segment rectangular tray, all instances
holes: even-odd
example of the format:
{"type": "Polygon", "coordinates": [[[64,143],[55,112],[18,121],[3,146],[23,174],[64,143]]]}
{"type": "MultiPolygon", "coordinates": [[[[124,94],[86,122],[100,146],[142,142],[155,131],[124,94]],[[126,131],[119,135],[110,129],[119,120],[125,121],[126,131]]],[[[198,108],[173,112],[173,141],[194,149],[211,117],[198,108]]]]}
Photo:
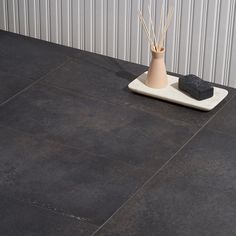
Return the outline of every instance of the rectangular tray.
{"type": "Polygon", "coordinates": [[[228,92],[226,89],[218,88],[219,87],[214,87],[214,95],[210,98],[203,100],[199,101],[191,97],[187,94],[183,92],[178,89],[178,82],[179,78],[174,76],[168,75],[168,85],[166,88],[158,89],[154,89],[149,87],[145,85],[146,75],[147,77],[147,72],[145,72],[142,74],[134,80],[128,85],[129,89],[133,91],[134,92],[160,99],[175,103],[194,108],[205,111],[209,111],[213,109],[215,107],[227,96],[228,92]]]}

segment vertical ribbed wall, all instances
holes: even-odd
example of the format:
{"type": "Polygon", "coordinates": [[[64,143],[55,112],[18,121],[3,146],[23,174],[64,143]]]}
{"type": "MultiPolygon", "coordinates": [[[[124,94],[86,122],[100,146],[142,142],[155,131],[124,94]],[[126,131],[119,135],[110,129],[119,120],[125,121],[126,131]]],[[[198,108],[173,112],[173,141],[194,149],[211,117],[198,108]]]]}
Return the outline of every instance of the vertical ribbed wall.
{"type": "MultiPolygon", "coordinates": [[[[148,16],[147,5],[151,5],[156,30],[160,17],[160,8],[162,4],[162,0],[0,0],[0,28],[6,30],[41,39],[114,57],[147,65],[149,61],[150,54],[146,37],[140,26],[137,16],[138,9],[142,10],[145,17],[148,21],[148,16]]],[[[169,29],[166,40],[166,62],[168,70],[181,73],[193,73],[202,77],[206,80],[231,86],[236,88],[236,29],[235,14],[236,0],[164,0],[165,12],[173,4],[175,11],[172,23],[169,29]]]]}

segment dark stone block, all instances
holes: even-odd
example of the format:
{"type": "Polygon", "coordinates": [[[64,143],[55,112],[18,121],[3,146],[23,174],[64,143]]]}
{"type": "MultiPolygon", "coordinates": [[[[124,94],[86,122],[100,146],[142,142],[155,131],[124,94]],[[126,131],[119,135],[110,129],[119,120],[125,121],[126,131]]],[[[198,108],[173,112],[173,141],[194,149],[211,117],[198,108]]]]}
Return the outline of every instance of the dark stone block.
{"type": "Polygon", "coordinates": [[[185,92],[186,92],[192,97],[198,100],[203,100],[209,98],[213,96],[214,89],[208,82],[204,81],[200,78],[195,75],[189,74],[191,75],[181,76],[179,79],[179,89],[185,92]]]}

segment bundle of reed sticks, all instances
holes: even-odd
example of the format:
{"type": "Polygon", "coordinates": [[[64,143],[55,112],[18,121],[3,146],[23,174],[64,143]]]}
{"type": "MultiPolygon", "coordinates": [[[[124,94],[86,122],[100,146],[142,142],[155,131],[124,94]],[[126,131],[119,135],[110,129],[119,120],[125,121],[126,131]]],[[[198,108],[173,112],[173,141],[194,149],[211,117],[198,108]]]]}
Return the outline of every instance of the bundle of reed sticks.
{"type": "Polygon", "coordinates": [[[162,3],[159,26],[158,30],[158,34],[156,35],[154,28],[154,24],[153,23],[151,13],[151,9],[148,5],[149,21],[151,25],[151,29],[149,30],[146,23],[141,11],[139,9],[138,12],[139,19],[142,25],[148,39],[151,49],[155,51],[160,51],[164,50],[164,44],[166,36],[167,31],[171,22],[172,17],[174,12],[174,8],[171,6],[168,12],[167,17],[165,17],[165,22],[164,19],[164,6],[162,3]]]}

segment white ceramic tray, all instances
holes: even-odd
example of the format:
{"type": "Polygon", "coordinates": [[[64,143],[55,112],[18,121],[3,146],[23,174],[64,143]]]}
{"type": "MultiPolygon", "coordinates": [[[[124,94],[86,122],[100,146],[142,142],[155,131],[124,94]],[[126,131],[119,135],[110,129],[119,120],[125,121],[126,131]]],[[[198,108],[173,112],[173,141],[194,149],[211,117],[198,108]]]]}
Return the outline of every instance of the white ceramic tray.
{"type": "Polygon", "coordinates": [[[156,98],[179,104],[201,110],[208,111],[212,110],[215,107],[227,96],[228,92],[227,90],[216,87],[214,87],[214,95],[210,98],[203,100],[199,101],[191,97],[178,89],[178,82],[179,78],[177,77],[168,75],[168,85],[166,88],[160,89],[154,89],[147,86],[144,83],[146,79],[147,72],[144,72],[144,73],[134,80],[128,85],[129,89],[137,93],[138,93],[156,98]]]}

